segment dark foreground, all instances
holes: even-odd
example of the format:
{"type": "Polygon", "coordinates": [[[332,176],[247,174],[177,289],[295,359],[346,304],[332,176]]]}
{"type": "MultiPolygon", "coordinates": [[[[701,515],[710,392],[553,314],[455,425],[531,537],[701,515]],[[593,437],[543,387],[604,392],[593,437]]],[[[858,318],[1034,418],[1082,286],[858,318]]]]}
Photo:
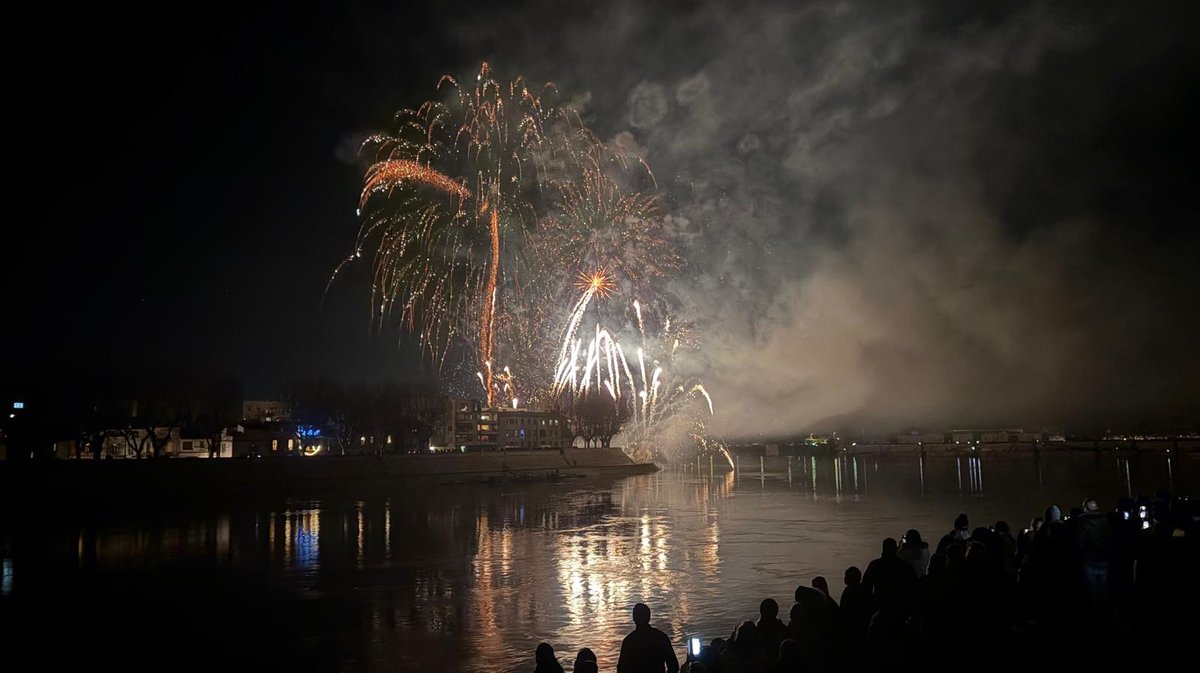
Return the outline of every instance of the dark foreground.
{"type": "MultiPolygon", "coordinates": [[[[910,527],[923,532],[933,551],[960,511],[970,514],[972,531],[1008,519],[1015,537],[1048,502],[1059,501],[1064,511],[1092,496],[1108,509],[1124,494],[1153,493],[1156,484],[1187,492],[1195,462],[1118,462],[1062,455],[1037,464],[1020,457],[985,457],[980,461],[888,459],[819,460],[787,472],[710,476],[678,472],[616,480],[465,485],[311,497],[210,497],[171,504],[126,498],[118,509],[99,502],[70,514],[49,515],[61,494],[46,492],[44,512],[0,516],[4,578],[0,598],[5,669],[31,653],[45,669],[372,671],[530,671],[536,644],[550,642],[567,665],[581,647],[593,648],[603,671],[614,671],[633,603],[646,602],[681,658],[688,637],[729,638],[735,625],[758,616],[759,600],[772,597],[787,623],[795,589],[822,575],[840,599],[843,571],[852,564],[865,570],[885,537],[901,538],[910,527]]],[[[961,662],[976,667],[1032,661],[1033,648],[1042,644],[1076,660],[1088,653],[1156,660],[1177,650],[1170,635],[1194,623],[1194,608],[1166,619],[1167,609],[1189,604],[1189,573],[1167,569],[1174,604],[1116,613],[1110,625],[1083,618],[1073,609],[1051,620],[1029,609],[1023,580],[1004,593],[1015,602],[1001,624],[975,602],[938,612],[960,631],[932,637],[924,621],[906,620],[889,665],[930,669],[948,653],[974,648],[961,662]]],[[[769,664],[768,646],[749,669],[769,664]]],[[[871,652],[868,645],[835,651],[871,652]]]]}
{"type": "MultiPolygon", "coordinates": [[[[761,602],[759,618],[734,625],[728,637],[712,639],[690,658],[684,670],[728,673],[771,672],[999,669],[1130,670],[1182,665],[1195,654],[1194,638],[1200,633],[1200,501],[1159,491],[1152,497],[1122,498],[1106,511],[1090,498],[1066,516],[1053,504],[1015,537],[1005,521],[972,528],[964,513],[937,542],[923,542],[918,531],[910,529],[901,540],[884,539],[880,556],[866,565],[848,567],[841,578],[815,577],[796,588],[789,612],[780,619],[778,602],[768,597],[761,602]]],[[[620,662],[637,652],[627,644],[622,647],[620,662]]]]}

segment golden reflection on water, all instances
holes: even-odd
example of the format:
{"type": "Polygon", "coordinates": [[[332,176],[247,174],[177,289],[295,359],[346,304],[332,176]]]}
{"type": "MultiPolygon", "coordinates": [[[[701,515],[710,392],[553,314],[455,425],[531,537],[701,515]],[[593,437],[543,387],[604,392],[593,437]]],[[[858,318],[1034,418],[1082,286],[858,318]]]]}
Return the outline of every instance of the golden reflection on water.
{"type": "Polygon", "coordinates": [[[691,627],[697,606],[708,607],[715,599],[720,563],[720,530],[715,513],[709,510],[710,498],[725,494],[735,481],[732,472],[721,479],[700,482],[688,495],[697,514],[678,516],[662,510],[657,488],[647,492],[643,485],[627,485],[613,498],[620,507],[588,525],[559,531],[554,540],[554,564],[557,576],[557,595],[548,596],[548,602],[562,606],[562,623],[553,624],[560,658],[569,663],[577,649],[590,646],[599,656],[602,670],[614,667],[621,640],[631,628],[630,609],[637,601],[649,604],[654,614],[652,621],[678,644],[691,627]],[[679,545],[680,536],[687,538],[679,545]]]}

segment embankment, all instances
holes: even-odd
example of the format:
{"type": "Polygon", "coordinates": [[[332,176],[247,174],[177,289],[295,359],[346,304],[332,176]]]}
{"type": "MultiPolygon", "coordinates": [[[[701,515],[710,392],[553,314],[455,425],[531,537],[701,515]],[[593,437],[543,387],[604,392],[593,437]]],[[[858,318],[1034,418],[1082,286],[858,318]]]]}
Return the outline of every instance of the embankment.
{"type": "Polygon", "coordinates": [[[37,463],[1,462],[0,487],[9,504],[43,503],[47,506],[119,501],[153,502],[263,495],[297,496],[336,493],[357,493],[383,489],[435,487],[455,483],[564,480],[603,477],[610,478],[655,472],[659,468],[651,463],[635,463],[618,448],[601,449],[534,450],[457,454],[298,457],[253,459],[65,460],[37,463]]]}

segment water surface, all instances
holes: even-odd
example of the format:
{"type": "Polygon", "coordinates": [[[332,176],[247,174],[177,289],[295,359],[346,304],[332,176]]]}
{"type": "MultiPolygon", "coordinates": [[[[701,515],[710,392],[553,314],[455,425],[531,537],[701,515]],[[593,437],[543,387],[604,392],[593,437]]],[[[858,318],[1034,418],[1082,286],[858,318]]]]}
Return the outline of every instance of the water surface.
{"type": "Polygon", "coordinates": [[[151,502],[129,511],[69,521],[5,522],[0,602],[9,630],[28,644],[48,634],[74,642],[78,651],[42,650],[51,659],[73,653],[81,660],[151,664],[159,670],[258,667],[266,670],[321,671],[532,671],[532,651],[540,640],[552,643],[568,669],[576,650],[590,646],[599,656],[602,670],[614,670],[620,640],[630,628],[629,609],[638,600],[651,605],[654,623],[681,645],[688,636],[724,636],[741,620],[755,618],[759,600],[773,596],[786,614],[794,587],[822,574],[839,594],[847,565],[863,567],[878,554],[880,539],[916,528],[933,544],[964,511],[975,527],[1006,519],[1017,532],[1052,501],[1066,509],[1090,496],[1110,505],[1118,496],[1161,488],[1184,489],[1196,468],[1194,456],[1149,455],[1127,461],[1108,454],[984,455],[976,458],[860,457],[805,459],[741,460],[739,473],[709,474],[707,464],[608,482],[462,487],[368,497],[225,502],[160,513],[151,502]]]}

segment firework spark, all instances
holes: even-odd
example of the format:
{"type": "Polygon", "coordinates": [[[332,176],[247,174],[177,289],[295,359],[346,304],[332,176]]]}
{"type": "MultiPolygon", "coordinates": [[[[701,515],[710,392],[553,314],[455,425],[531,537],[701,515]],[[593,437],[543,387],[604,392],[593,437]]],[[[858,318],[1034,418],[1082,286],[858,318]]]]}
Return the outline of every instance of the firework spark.
{"type": "Polygon", "coordinates": [[[703,397],[710,417],[714,412],[712,397],[696,378],[675,375],[675,353],[697,346],[689,325],[670,320],[666,281],[684,265],[673,236],[664,224],[652,172],[639,157],[619,154],[598,140],[573,111],[542,98],[553,86],[532,92],[521,77],[502,85],[484,63],[472,87],[445,76],[439,86],[447,97],[398,114],[395,134],[370,137],[363,147],[370,160],[359,197],[360,233],[353,252],[334,273],[373,249],[372,311],[378,321],[394,313],[441,364],[454,345],[468,346],[478,359],[474,371],[490,408],[500,400],[518,406],[518,371],[521,376],[521,400],[527,403],[610,405],[628,440],[649,447],[665,423],[682,412],[689,401],[703,397]],[[618,333],[636,315],[636,362],[621,343],[618,333]],[[602,301],[618,294],[640,298],[631,304],[602,301]],[[596,317],[593,329],[582,331],[588,315],[596,317]],[[651,338],[647,323],[665,326],[651,338]]]}
{"type": "MultiPolygon", "coordinates": [[[[547,370],[545,351],[553,347],[559,313],[554,307],[572,301],[572,277],[580,267],[591,293],[575,305],[581,316],[594,296],[606,297],[622,288],[656,298],[666,277],[683,265],[664,230],[655,195],[641,190],[653,186],[653,176],[640,158],[615,153],[583,126],[574,110],[543,98],[553,85],[532,92],[521,77],[502,85],[484,63],[472,87],[446,76],[439,85],[448,95],[397,115],[398,129],[394,134],[372,136],[363,146],[370,159],[358,205],[363,222],[354,252],[338,269],[374,248],[372,314],[380,320],[393,311],[440,363],[454,343],[469,344],[478,355],[479,373],[489,407],[514,388],[512,376],[502,381],[492,363],[507,360],[530,384],[523,386],[534,401],[549,389],[556,372],[547,370]]],[[[566,331],[574,335],[578,319],[566,331]]]]}
{"type": "Polygon", "coordinates": [[[593,295],[602,298],[607,298],[616,291],[616,285],[614,277],[606,270],[602,268],[589,273],[581,272],[577,275],[575,286],[578,290],[586,292],[591,291],[593,295]]]}
{"type": "Polygon", "coordinates": [[[635,444],[650,443],[661,425],[679,413],[688,401],[700,397],[704,398],[710,416],[714,414],[712,398],[701,382],[693,377],[674,378],[671,372],[675,349],[663,360],[652,359],[648,368],[646,356],[648,344],[640,313],[640,304],[635,299],[634,308],[638,315],[640,344],[637,349],[637,369],[631,369],[623,347],[610,331],[597,323],[592,337],[586,345],[578,333],[578,328],[588,304],[597,293],[598,283],[587,280],[593,276],[581,274],[578,286],[583,292],[568,317],[552,390],[554,395],[575,400],[584,399],[598,391],[603,391],[612,400],[617,416],[624,418],[623,410],[629,410],[628,421],[622,430],[627,438],[635,444]]]}

